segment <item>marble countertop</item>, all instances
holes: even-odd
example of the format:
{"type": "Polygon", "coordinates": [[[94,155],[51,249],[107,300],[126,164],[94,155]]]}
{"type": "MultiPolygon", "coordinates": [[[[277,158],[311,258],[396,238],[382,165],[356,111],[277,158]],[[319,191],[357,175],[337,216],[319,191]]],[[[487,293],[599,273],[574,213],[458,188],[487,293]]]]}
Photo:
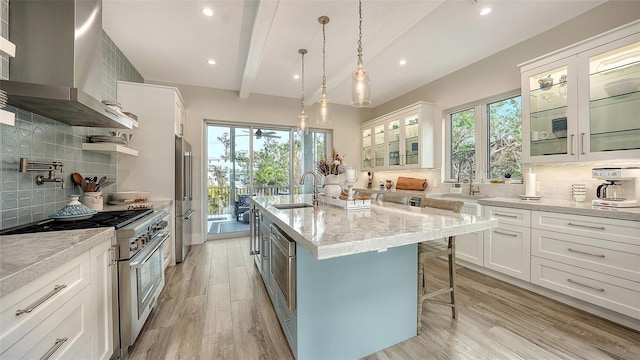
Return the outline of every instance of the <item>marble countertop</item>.
{"type": "Polygon", "coordinates": [[[114,235],[114,228],[92,228],[94,229],[59,231],[40,233],[0,236],[0,298],[58,267],[102,242],[111,240],[114,235]]]}
{"type": "Polygon", "coordinates": [[[528,201],[524,201],[514,198],[497,198],[490,198],[478,199],[478,203],[482,205],[499,206],[504,207],[551,212],[579,215],[591,216],[624,220],[640,221],[640,208],[618,208],[596,207],[592,206],[590,202],[577,202],[565,200],[544,199],[534,202],[528,201]]]}
{"type": "Polygon", "coordinates": [[[390,248],[467,233],[483,230],[496,227],[499,222],[495,219],[487,219],[471,215],[457,214],[445,211],[406,206],[391,203],[373,204],[370,210],[347,211],[343,209],[322,204],[316,207],[281,210],[274,208],[273,204],[304,203],[311,204],[312,195],[282,195],[276,196],[253,197],[251,201],[262,211],[269,212],[273,221],[318,260],[326,259],[373,251],[385,251],[390,248]]]}

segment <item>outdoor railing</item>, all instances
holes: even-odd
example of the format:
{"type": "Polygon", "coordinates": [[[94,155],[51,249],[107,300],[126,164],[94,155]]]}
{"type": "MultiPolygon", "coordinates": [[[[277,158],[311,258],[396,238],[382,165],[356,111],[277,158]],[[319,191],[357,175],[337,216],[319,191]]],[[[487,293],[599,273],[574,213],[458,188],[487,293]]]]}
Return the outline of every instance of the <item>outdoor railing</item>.
{"type": "MultiPolygon", "coordinates": [[[[236,197],[232,199],[230,186],[221,187],[217,186],[209,186],[207,191],[208,195],[208,211],[209,217],[213,217],[221,215],[235,215],[235,202],[237,199],[237,195],[250,194],[250,188],[235,188],[235,193],[236,197]]],[[[261,196],[278,195],[289,194],[289,186],[279,187],[261,187],[255,188],[252,195],[261,196]]],[[[294,193],[299,193],[299,188],[297,185],[294,189],[294,193]]]]}

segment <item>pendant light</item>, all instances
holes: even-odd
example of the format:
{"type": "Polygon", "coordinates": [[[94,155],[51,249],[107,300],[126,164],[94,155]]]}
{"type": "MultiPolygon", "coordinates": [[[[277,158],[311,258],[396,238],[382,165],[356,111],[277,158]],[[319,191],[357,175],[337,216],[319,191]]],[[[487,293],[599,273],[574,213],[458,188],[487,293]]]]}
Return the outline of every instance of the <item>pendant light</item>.
{"type": "Polygon", "coordinates": [[[358,52],[357,69],[353,75],[352,90],[352,105],[355,107],[365,107],[371,105],[371,100],[369,82],[368,72],[364,69],[362,57],[362,1],[359,0],[359,33],[357,54],[358,52]]]}
{"type": "Polygon", "coordinates": [[[309,52],[305,49],[299,49],[298,52],[301,56],[302,69],[301,72],[301,88],[300,109],[300,113],[298,116],[298,127],[297,129],[299,133],[308,134],[308,117],[305,113],[304,108],[304,56],[309,52]]]}
{"type": "Polygon", "coordinates": [[[318,22],[322,25],[322,35],[323,39],[322,48],[323,55],[322,62],[323,67],[322,86],[322,90],[321,97],[317,105],[317,123],[323,125],[331,125],[331,112],[329,100],[326,97],[326,82],[325,59],[326,55],[325,42],[326,44],[325,28],[326,24],[330,22],[330,18],[326,16],[322,16],[318,18],[318,22]]]}

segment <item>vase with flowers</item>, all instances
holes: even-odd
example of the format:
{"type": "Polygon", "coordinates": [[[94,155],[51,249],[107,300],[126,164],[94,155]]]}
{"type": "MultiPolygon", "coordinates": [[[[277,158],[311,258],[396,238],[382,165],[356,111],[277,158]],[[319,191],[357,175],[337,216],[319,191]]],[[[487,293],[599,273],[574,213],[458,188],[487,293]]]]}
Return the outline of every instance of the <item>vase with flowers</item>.
{"type": "Polygon", "coordinates": [[[331,158],[323,158],[318,161],[317,169],[321,175],[324,175],[324,192],[325,196],[334,197],[339,197],[342,191],[342,187],[339,182],[339,175],[344,173],[346,171],[346,167],[343,162],[343,156],[339,155],[333,148],[331,158]]]}

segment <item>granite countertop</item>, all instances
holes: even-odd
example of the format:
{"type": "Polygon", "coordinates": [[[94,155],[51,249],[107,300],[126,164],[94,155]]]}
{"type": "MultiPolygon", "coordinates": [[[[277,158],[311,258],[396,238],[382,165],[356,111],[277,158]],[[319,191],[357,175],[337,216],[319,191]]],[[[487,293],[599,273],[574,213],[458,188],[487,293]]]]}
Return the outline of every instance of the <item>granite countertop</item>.
{"type": "Polygon", "coordinates": [[[114,237],[114,228],[94,228],[82,230],[54,231],[54,232],[0,236],[0,298],[58,267],[95,246],[114,237]]]}
{"type": "Polygon", "coordinates": [[[544,199],[534,202],[528,201],[524,201],[514,198],[497,198],[490,198],[478,199],[478,203],[482,205],[497,206],[522,209],[543,211],[579,215],[591,216],[624,220],[640,221],[640,208],[618,208],[596,207],[591,205],[591,202],[577,202],[565,200],[544,199]]]}
{"type": "Polygon", "coordinates": [[[302,203],[311,204],[312,195],[282,195],[278,196],[252,197],[251,201],[263,211],[269,212],[273,221],[318,260],[326,259],[372,251],[385,251],[391,247],[395,247],[493,228],[498,224],[497,219],[487,219],[471,215],[457,214],[445,211],[406,206],[391,203],[373,204],[370,210],[347,211],[343,209],[322,204],[316,207],[279,210],[271,205],[277,204],[302,203]]]}

